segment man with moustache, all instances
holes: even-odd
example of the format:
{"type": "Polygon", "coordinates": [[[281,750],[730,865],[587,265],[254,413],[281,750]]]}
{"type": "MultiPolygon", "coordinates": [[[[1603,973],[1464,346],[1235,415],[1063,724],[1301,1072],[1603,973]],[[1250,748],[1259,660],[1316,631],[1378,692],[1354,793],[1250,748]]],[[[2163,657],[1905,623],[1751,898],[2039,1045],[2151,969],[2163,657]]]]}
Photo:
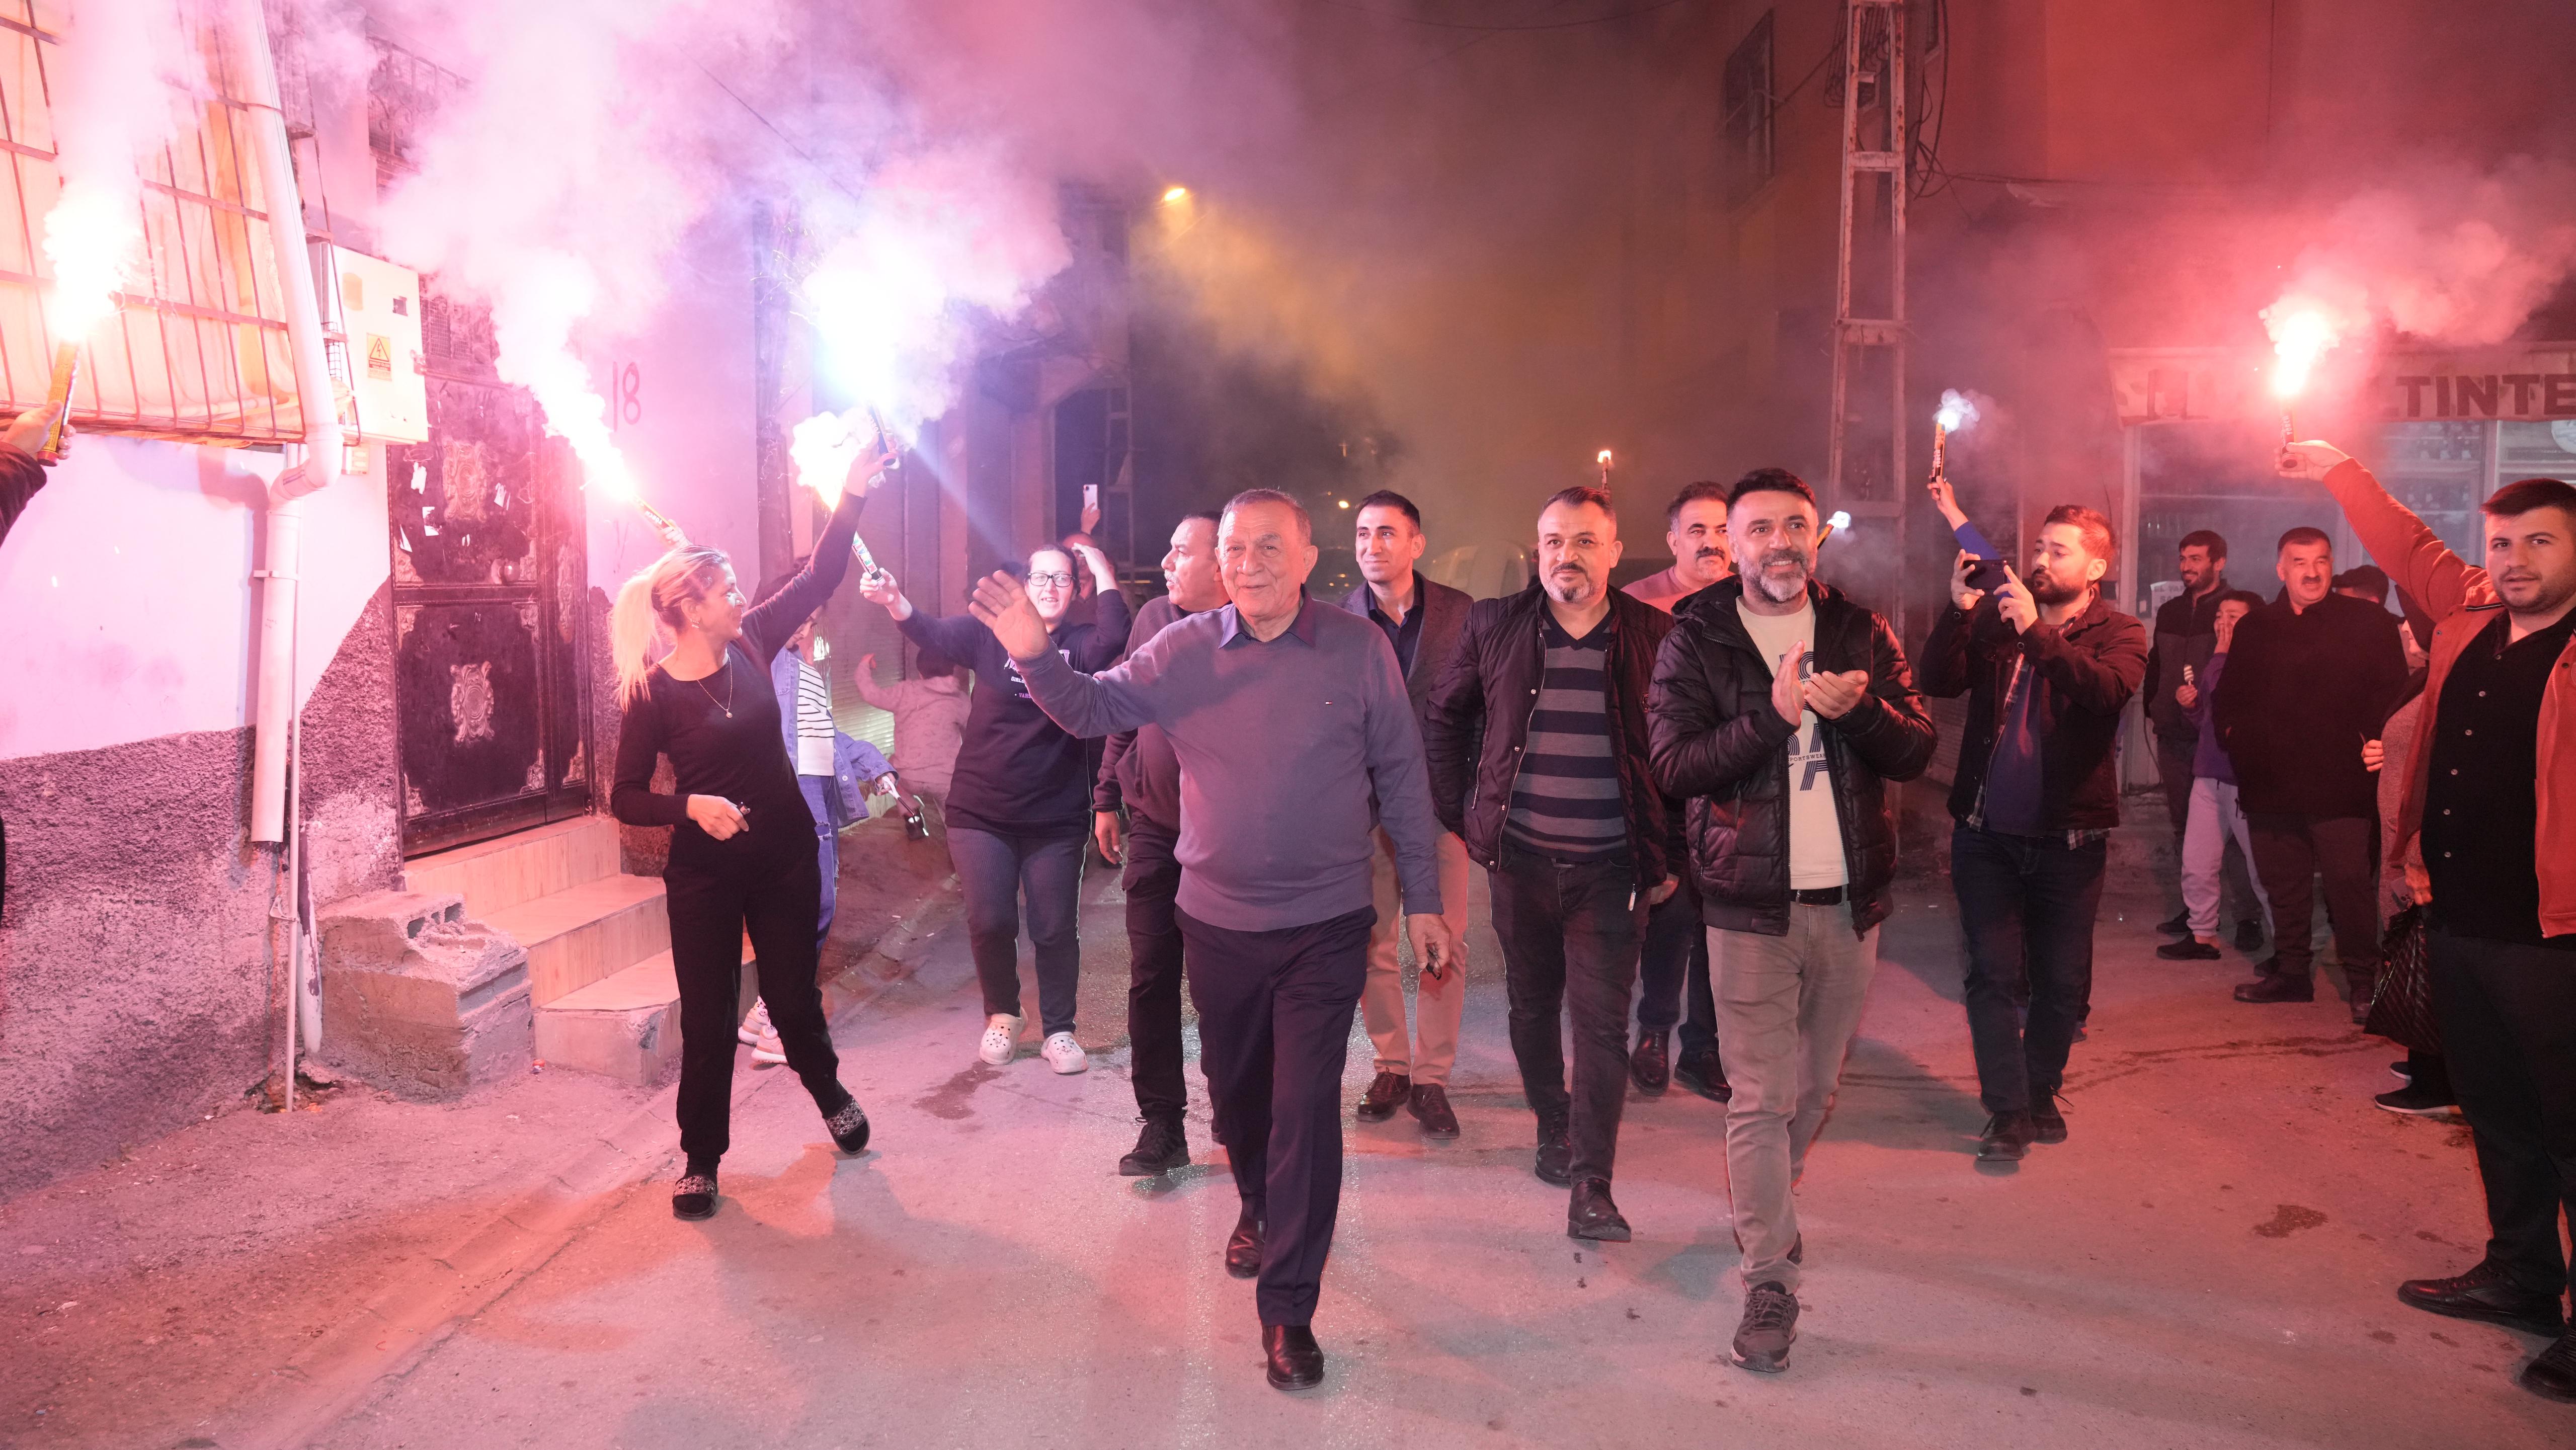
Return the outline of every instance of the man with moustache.
{"type": "Polygon", "coordinates": [[[1494,924],[1504,955],[1512,1047],[1537,1125],[1536,1175],[1570,1190],[1566,1232],[1578,1239],[1626,1242],[1632,1235],[1610,1192],[1627,1073],[1626,1018],[1646,909],[1671,895],[1664,806],[1648,766],[1647,685],[1670,619],[1608,584],[1621,552],[1613,503],[1604,490],[1579,485],[1551,496],[1538,517],[1538,580],[1514,596],[1477,602],[1422,720],[1436,808],[1489,876],[1494,924]],[[1570,1094],[1561,1043],[1570,1014],[1575,1049],[1570,1094]]]}
{"type": "MultiPolygon", "coordinates": [[[[1355,1109],[1360,1121],[1385,1121],[1402,1105],[1419,1121],[1425,1137],[1454,1140],[1461,1132],[1445,1091],[1456,1054],[1463,1009],[1469,856],[1455,830],[1444,830],[1439,843],[1440,886],[1451,932],[1461,945],[1456,959],[1437,972],[1423,972],[1417,984],[1414,1031],[1409,1044],[1396,929],[1401,898],[1392,841],[1379,830],[1372,891],[1379,918],[1370,938],[1368,976],[1360,1011],[1375,1050],[1375,1077],[1355,1109]]],[[[1421,577],[1416,567],[1427,545],[1418,508],[1401,493],[1381,490],[1357,502],[1354,555],[1365,583],[1348,594],[1343,607],[1376,623],[1393,647],[1418,716],[1436,683],[1473,602],[1466,593],[1421,577]]]]}
{"type": "MultiPolygon", "coordinates": [[[[1706,938],[1697,888],[1690,871],[1677,868],[1678,890],[1651,910],[1640,961],[1636,1043],[1630,1058],[1630,1077],[1642,1092],[1657,1096],[1674,1080],[1720,1103],[1730,1096],[1717,1041],[1706,938]],[[1673,1056],[1671,1037],[1679,1024],[1680,1052],[1673,1056]]],[[[1728,576],[1733,568],[1727,545],[1727,487],[1712,480],[1688,483],[1668,505],[1666,542],[1674,565],[1624,586],[1630,595],[1669,614],[1690,596],[1728,576]]],[[[1687,852],[1681,803],[1667,800],[1670,860],[1682,862],[1687,852]]]]}
{"type": "Polygon", "coordinates": [[[1951,582],[1951,605],[1935,622],[1921,660],[1924,691],[1939,698],[1970,694],[1970,708],[1949,806],[1955,822],[1950,863],[1967,953],[1964,994],[1984,1106],[1990,1116],[1977,1151],[1981,1162],[2019,1161],[2033,1142],[2062,1143],[2068,1131],[2055,1099],[2077,1029],[2089,1012],[2094,933],[2110,831],[2119,822],[2115,747],[2123,709],[2144,678],[2148,642],[2141,624],[2103,598],[2100,586],[2116,553],[2109,521],[2096,510],[2062,504],[2047,513],[2033,543],[2027,582],[2011,572],[1991,593],[1970,587],[1973,557],[1962,551],[1951,582]]]}
{"type": "Polygon", "coordinates": [[[1088,738],[1156,724],[1171,744],[1181,772],[1176,909],[1219,1141],[1226,1145],[1243,1209],[1224,1253],[1230,1273],[1260,1279],[1257,1300],[1270,1383],[1290,1391],[1321,1383],[1324,1358],[1310,1327],[1339,1204],[1342,1152],[1339,1084],[1374,917],[1368,876],[1377,824],[1395,841],[1411,946],[1429,970],[1454,960],[1454,941],[1441,911],[1437,835],[1416,717],[1385,635],[1363,619],[1306,597],[1304,586],[1318,558],[1306,510],[1288,495],[1265,489],[1238,493],[1221,515],[1218,549],[1229,605],[1173,623],[1117,667],[1089,677],[1064,663],[1019,581],[999,572],[975,584],[973,611],[1010,653],[1033,700],[1068,733],[1088,738]]]}
{"type": "Polygon", "coordinates": [[[2484,568],[2463,561],[2357,463],[2323,442],[2286,447],[2282,471],[2321,482],[2340,504],[2364,547],[2391,566],[2397,586],[2436,619],[2421,721],[2407,756],[2385,761],[2406,786],[2395,839],[2400,853],[2415,839],[2431,883],[2429,957],[2433,1003],[2459,1104],[2471,1127],[2491,1232],[2482,1261],[2458,1277],[2403,1282],[2397,1297],[2416,1308],[2555,1338],[2519,1375],[2524,1387],[2555,1400],[2576,1401],[2576,1335],[2567,1331],[2562,1296],[2576,1288],[2562,1244],[2562,1218],[2576,1220],[2576,898],[2576,489],[2557,479],[2522,479],[2484,502],[2484,568]]]}
{"type": "Polygon", "coordinates": [[[1795,1336],[1803,1252],[1793,1189],[1832,1101],[1872,975],[1896,859],[1896,826],[1885,783],[1915,778],[1930,762],[1936,736],[1886,621],[1812,577],[1819,535],[1816,499],[1805,481],[1776,467],[1747,474],[1731,491],[1727,531],[1739,577],[1713,585],[1683,609],[1657,660],[1650,705],[1653,773],[1667,794],[1687,800],[1689,859],[1706,911],[1718,1032],[1734,1088],[1727,1110],[1727,1169],[1746,1305],[1731,1349],[1736,1364],[1763,1373],[1784,1371],[1795,1336]]]}
{"type": "Polygon", "coordinates": [[[2331,591],[2334,569],[2331,540],[2319,529],[2301,526],[2282,535],[2275,553],[2282,594],[2238,625],[2224,677],[2210,705],[2221,743],[2235,766],[2257,874],[2269,898],[2277,927],[2272,958],[2258,966],[2259,977],[2235,988],[2235,1000],[2252,1004],[2313,1001],[2311,918],[2320,874],[2355,1023],[2366,1018],[2381,955],[2375,852],[2377,829],[2376,786],[2361,757],[2408,677],[2398,620],[2382,607],[2331,591]]]}
{"type": "MultiPolygon", "coordinates": [[[[1190,1162],[1184,1125],[1186,1105],[1182,1011],[1184,944],[1173,913],[1181,869],[1174,851],[1179,832],[1180,778],[1177,756],[1160,728],[1151,724],[1110,736],[1094,790],[1095,841],[1105,860],[1120,867],[1132,961],[1128,1019],[1132,1053],[1131,1077],[1142,1126],[1136,1147],[1120,1160],[1119,1173],[1131,1177],[1163,1175],[1190,1162]]],[[[1129,656],[1176,620],[1222,607],[1228,602],[1217,560],[1218,514],[1202,511],[1186,515],[1174,529],[1162,567],[1168,593],[1144,604],[1128,637],[1129,656]]]]}

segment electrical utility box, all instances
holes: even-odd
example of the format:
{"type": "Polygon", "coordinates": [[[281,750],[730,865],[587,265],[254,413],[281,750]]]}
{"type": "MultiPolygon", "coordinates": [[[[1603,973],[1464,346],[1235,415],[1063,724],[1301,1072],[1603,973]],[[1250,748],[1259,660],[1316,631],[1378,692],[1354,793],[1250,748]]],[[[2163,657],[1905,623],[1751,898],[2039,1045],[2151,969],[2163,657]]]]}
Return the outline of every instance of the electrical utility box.
{"type": "Polygon", "coordinates": [[[342,423],[355,429],[362,441],[377,443],[423,443],[429,436],[419,277],[415,271],[326,242],[315,242],[311,249],[331,371],[342,423]]]}

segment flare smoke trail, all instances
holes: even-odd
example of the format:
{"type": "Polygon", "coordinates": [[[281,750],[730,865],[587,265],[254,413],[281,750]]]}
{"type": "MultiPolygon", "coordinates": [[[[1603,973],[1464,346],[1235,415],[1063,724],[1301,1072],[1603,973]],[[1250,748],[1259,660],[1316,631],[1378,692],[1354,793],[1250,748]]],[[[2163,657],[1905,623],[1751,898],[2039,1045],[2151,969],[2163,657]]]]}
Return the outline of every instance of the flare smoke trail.
{"type": "Polygon", "coordinates": [[[47,313],[58,342],[78,343],[114,310],[113,296],[143,253],[141,174],[155,148],[187,121],[187,100],[207,91],[201,58],[187,46],[192,30],[175,0],[86,0],[71,9],[47,79],[62,192],[45,217],[43,247],[56,282],[47,313]]]}

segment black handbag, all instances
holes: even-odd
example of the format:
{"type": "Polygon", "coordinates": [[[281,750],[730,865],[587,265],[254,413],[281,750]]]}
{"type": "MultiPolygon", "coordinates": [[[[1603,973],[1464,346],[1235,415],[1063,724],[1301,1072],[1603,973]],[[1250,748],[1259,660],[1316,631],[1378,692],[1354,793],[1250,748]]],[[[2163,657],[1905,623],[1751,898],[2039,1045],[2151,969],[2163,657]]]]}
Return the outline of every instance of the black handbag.
{"type": "Polygon", "coordinates": [[[2440,1053],[2441,1040],[2432,1005],[2424,906],[2408,906],[2390,921],[2384,938],[2382,968],[2363,1030],[2393,1040],[2413,1052],[2440,1053]]]}

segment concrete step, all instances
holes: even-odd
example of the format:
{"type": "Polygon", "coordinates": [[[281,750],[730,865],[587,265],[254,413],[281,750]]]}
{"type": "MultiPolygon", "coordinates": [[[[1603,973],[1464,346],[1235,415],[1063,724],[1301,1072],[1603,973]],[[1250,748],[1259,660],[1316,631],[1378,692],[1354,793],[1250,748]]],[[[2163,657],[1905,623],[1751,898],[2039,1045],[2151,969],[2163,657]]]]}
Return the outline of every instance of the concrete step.
{"type": "Polygon", "coordinates": [[[332,903],[321,911],[317,924],[323,994],[322,1058],[378,1086],[417,1100],[456,1098],[472,1086],[524,1069],[531,1052],[531,1016],[525,954],[515,942],[466,917],[454,894],[380,892],[332,903]]]}
{"type": "Polygon", "coordinates": [[[496,913],[618,873],[621,861],[619,833],[614,820],[605,816],[585,816],[414,859],[405,864],[407,887],[415,893],[461,895],[469,918],[488,920],[496,913]]]}
{"type": "MultiPolygon", "coordinates": [[[[671,952],[664,950],[537,1009],[534,1028],[535,1055],[550,1066],[575,1068],[645,1087],[661,1082],[678,1068],[681,1044],[679,995],[671,952]]],[[[736,1021],[757,994],[756,976],[745,970],[736,1021]]],[[[746,941],[742,957],[748,968],[753,956],[746,941]]]]}
{"type": "Polygon", "coordinates": [[[611,874],[493,912],[483,922],[526,948],[532,999],[539,1008],[630,967],[671,945],[663,884],[659,878],[611,874]]]}

